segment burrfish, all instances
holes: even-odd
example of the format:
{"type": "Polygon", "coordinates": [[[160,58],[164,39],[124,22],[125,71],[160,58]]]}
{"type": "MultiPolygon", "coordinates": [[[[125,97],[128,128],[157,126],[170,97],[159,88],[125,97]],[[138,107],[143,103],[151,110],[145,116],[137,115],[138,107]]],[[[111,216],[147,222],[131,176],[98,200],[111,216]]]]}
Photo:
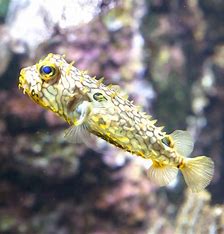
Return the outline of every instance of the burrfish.
{"type": "Polygon", "coordinates": [[[66,136],[70,138],[87,140],[88,134],[93,134],[118,147],[133,154],[152,161],[152,165],[147,171],[149,178],[154,182],[161,186],[167,185],[176,178],[179,169],[182,173],[187,185],[193,192],[197,192],[203,189],[211,182],[214,172],[214,164],[211,158],[205,156],[189,157],[193,150],[194,143],[191,136],[187,131],[177,130],[169,134],[164,131],[162,127],[157,126],[156,121],[151,116],[141,110],[138,106],[134,105],[117,85],[105,85],[103,79],[99,79],[89,76],[87,72],[80,70],[74,66],[74,62],[67,63],[64,55],[54,54],[51,53],[36,64],[22,69],[20,74],[18,87],[36,103],[45,108],[52,111],[62,118],[71,126],[66,132],[66,136]]]}

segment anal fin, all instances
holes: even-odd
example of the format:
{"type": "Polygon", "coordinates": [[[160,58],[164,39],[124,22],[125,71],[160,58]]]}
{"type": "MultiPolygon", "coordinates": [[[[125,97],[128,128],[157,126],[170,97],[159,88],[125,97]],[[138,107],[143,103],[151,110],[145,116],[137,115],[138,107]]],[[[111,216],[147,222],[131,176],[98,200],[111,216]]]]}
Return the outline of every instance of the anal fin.
{"type": "Polygon", "coordinates": [[[168,184],[177,177],[178,170],[176,167],[164,164],[161,164],[155,161],[153,161],[153,163],[149,169],[147,174],[152,181],[161,186],[164,186],[168,184]]]}

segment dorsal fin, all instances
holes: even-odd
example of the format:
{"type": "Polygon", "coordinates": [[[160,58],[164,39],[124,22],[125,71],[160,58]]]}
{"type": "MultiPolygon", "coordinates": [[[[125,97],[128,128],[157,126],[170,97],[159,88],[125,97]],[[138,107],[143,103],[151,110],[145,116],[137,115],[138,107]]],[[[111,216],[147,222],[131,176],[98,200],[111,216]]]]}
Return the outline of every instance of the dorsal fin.
{"type": "Polygon", "coordinates": [[[170,135],[172,138],[174,146],[177,152],[181,155],[188,157],[191,153],[193,150],[194,145],[193,140],[189,132],[181,130],[177,130],[170,134],[170,135]]]}

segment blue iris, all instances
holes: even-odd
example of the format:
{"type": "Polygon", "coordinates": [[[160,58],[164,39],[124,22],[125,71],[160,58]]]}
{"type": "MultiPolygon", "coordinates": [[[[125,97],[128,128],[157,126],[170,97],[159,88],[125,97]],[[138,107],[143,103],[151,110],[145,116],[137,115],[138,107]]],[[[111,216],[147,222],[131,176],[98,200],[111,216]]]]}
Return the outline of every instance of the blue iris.
{"type": "Polygon", "coordinates": [[[53,69],[52,71],[52,67],[48,66],[43,66],[42,68],[42,72],[46,74],[48,74],[52,73],[53,69]]]}

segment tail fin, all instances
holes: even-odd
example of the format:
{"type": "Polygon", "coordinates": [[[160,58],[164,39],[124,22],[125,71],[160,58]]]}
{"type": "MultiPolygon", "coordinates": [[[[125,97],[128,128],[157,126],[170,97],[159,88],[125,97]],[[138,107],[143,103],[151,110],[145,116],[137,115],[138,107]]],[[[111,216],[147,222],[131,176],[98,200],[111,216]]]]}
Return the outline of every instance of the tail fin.
{"type": "Polygon", "coordinates": [[[209,157],[203,156],[199,156],[195,158],[189,158],[185,159],[185,161],[183,165],[180,169],[184,177],[185,181],[192,192],[198,192],[202,190],[211,182],[214,172],[214,162],[209,157]]]}

